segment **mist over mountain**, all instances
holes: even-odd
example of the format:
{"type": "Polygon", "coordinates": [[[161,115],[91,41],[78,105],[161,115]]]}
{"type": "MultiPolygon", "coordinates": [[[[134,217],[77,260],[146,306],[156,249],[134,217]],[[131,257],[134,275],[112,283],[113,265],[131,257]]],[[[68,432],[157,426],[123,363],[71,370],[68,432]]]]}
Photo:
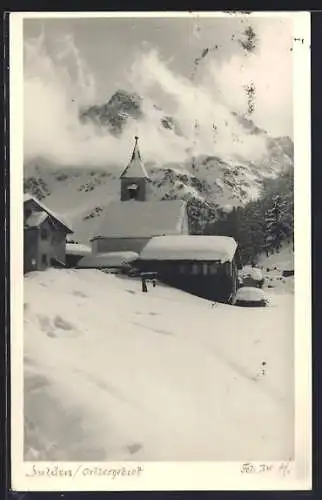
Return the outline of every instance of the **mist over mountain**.
{"type": "MultiPolygon", "coordinates": [[[[179,198],[189,201],[190,229],[194,232],[202,232],[205,224],[217,219],[235,207],[241,207],[263,195],[266,179],[276,179],[293,168],[293,143],[289,136],[276,137],[265,129],[263,118],[257,123],[256,119],[263,116],[263,105],[267,98],[258,81],[262,74],[268,79],[272,76],[263,66],[263,59],[256,54],[246,58],[243,54],[218,67],[214,59],[201,68],[199,78],[192,81],[171,69],[155,50],[139,54],[133,62],[123,86],[100,102],[95,95],[95,81],[71,38],[62,41],[64,52],[54,55],[49,51],[44,37],[25,42],[24,83],[24,190],[33,193],[72,222],[76,239],[83,241],[90,239],[101,214],[110,200],[119,199],[120,187],[119,176],[129,161],[135,134],[140,137],[139,144],[142,158],[152,179],[154,198],[161,200],[179,198]],[[243,79],[247,82],[247,67],[250,74],[257,78],[255,112],[247,113],[247,98],[243,89],[243,79]],[[232,73],[238,75],[241,62],[246,69],[239,82],[230,77],[232,73]],[[73,66],[73,71],[66,71],[66,63],[73,66]]],[[[276,113],[284,94],[273,93],[276,113]]],[[[261,49],[265,55],[265,40],[262,40],[261,49]]]]}
{"type": "MultiPolygon", "coordinates": [[[[259,136],[265,140],[265,154],[256,162],[245,159],[236,155],[232,158],[225,158],[214,155],[193,154],[193,144],[186,150],[187,158],[181,162],[167,162],[163,164],[149,160],[146,164],[153,183],[154,197],[159,200],[174,199],[184,199],[188,201],[191,230],[200,233],[204,224],[216,220],[223,211],[230,211],[232,207],[243,206],[261,195],[265,181],[270,178],[274,179],[293,168],[293,145],[291,139],[287,137],[275,138],[269,137],[266,131],[258,127],[248,117],[232,114],[244,128],[244,134],[259,136]]],[[[61,212],[72,221],[77,237],[85,242],[89,239],[107,203],[113,199],[118,199],[120,186],[119,175],[126,164],[120,167],[110,160],[107,153],[105,165],[65,165],[39,157],[28,162],[25,167],[24,189],[42,199],[52,208],[61,212]]],[[[140,96],[120,89],[105,104],[90,106],[80,112],[80,119],[85,126],[95,126],[104,134],[105,129],[120,140],[129,122],[145,120],[145,114],[143,100],[140,96]]],[[[159,106],[152,106],[158,117],[157,126],[176,136],[183,137],[175,118],[164,115],[159,106]]],[[[133,141],[129,140],[127,146],[126,161],[129,161],[133,141]]],[[[141,152],[144,160],[145,141],[143,136],[140,143],[141,152]]]]}

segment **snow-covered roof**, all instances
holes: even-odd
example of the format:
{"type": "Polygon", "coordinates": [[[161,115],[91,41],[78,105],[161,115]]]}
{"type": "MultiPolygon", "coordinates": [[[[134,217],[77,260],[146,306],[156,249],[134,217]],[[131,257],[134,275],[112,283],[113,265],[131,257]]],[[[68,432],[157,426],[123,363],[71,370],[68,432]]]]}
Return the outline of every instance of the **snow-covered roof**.
{"type": "Polygon", "coordinates": [[[25,227],[26,226],[29,228],[38,227],[48,218],[48,214],[44,211],[40,211],[38,212],[33,212],[28,218],[25,223],[25,227]]]}
{"type": "Polygon", "coordinates": [[[67,243],[66,246],[66,255],[86,255],[91,254],[91,248],[86,245],[82,244],[71,243],[67,243]]]}
{"type": "Polygon", "coordinates": [[[186,202],[181,200],[159,201],[152,201],[148,202],[144,201],[129,200],[124,202],[111,202],[106,208],[105,214],[101,215],[99,227],[94,235],[94,239],[100,237],[151,237],[166,234],[179,234],[181,233],[186,213],[186,202]]]}
{"type": "Polygon", "coordinates": [[[248,277],[255,281],[260,281],[263,279],[263,275],[261,270],[258,268],[253,267],[249,266],[245,266],[242,271],[241,274],[242,277],[248,277]]]}
{"type": "Polygon", "coordinates": [[[155,237],[150,240],[140,253],[140,260],[191,260],[214,261],[219,261],[222,263],[233,260],[237,247],[236,241],[230,237],[220,236],[186,235],[177,235],[175,236],[165,236],[155,237]]]}
{"type": "Polygon", "coordinates": [[[40,209],[45,212],[51,217],[61,224],[63,226],[64,226],[68,233],[72,233],[73,232],[70,226],[56,213],[51,210],[41,202],[35,197],[29,193],[25,193],[23,198],[23,202],[25,203],[29,201],[33,201],[38,207],[40,209]]]}
{"type": "Polygon", "coordinates": [[[135,139],[135,144],[132,155],[131,160],[128,166],[124,170],[119,178],[144,178],[149,179],[149,176],[146,170],[142,161],[138,145],[138,136],[135,139]]]}
{"type": "Polygon", "coordinates": [[[82,268],[107,268],[120,267],[125,264],[132,262],[138,259],[140,257],[137,253],[130,251],[126,251],[122,252],[116,252],[102,253],[89,255],[84,257],[78,262],[77,267],[82,268]]]}

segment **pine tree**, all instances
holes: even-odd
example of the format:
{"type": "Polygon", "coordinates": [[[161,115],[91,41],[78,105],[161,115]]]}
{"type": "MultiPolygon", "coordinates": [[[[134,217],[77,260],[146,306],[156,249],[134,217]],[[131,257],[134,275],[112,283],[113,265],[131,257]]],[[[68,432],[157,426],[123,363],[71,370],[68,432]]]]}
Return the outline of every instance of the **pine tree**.
{"type": "Polygon", "coordinates": [[[281,248],[283,240],[287,238],[290,234],[291,230],[287,212],[287,205],[286,201],[281,199],[279,195],[273,196],[271,207],[267,211],[265,215],[265,222],[266,236],[265,234],[266,251],[267,255],[270,251],[275,251],[279,252],[281,248]]]}

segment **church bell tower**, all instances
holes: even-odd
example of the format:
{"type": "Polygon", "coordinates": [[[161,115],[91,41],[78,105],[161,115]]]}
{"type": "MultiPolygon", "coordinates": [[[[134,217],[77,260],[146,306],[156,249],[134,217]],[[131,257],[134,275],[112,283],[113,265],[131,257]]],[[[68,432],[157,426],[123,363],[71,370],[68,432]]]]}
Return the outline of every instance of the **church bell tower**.
{"type": "Polygon", "coordinates": [[[127,201],[131,200],[142,201],[146,201],[148,197],[149,184],[151,180],[147,173],[142,161],[138,143],[138,138],[136,135],[132,156],[130,162],[120,176],[121,184],[121,201],[127,201]]]}

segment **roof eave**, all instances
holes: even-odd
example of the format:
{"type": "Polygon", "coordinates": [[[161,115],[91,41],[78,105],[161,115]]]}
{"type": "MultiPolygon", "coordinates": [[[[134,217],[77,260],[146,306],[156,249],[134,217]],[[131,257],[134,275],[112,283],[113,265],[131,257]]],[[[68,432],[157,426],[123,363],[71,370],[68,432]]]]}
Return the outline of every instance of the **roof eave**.
{"type": "Polygon", "coordinates": [[[54,213],[35,197],[34,196],[27,193],[27,194],[24,195],[24,199],[23,203],[25,203],[32,200],[33,201],[37,204],[39,208],[40,208],[47,213],[50,218],[60,225],[65,228],[67,234],[73,234],[74,232],[71,227],[67,226],[63,221],[56,217],[54,213]]]}

